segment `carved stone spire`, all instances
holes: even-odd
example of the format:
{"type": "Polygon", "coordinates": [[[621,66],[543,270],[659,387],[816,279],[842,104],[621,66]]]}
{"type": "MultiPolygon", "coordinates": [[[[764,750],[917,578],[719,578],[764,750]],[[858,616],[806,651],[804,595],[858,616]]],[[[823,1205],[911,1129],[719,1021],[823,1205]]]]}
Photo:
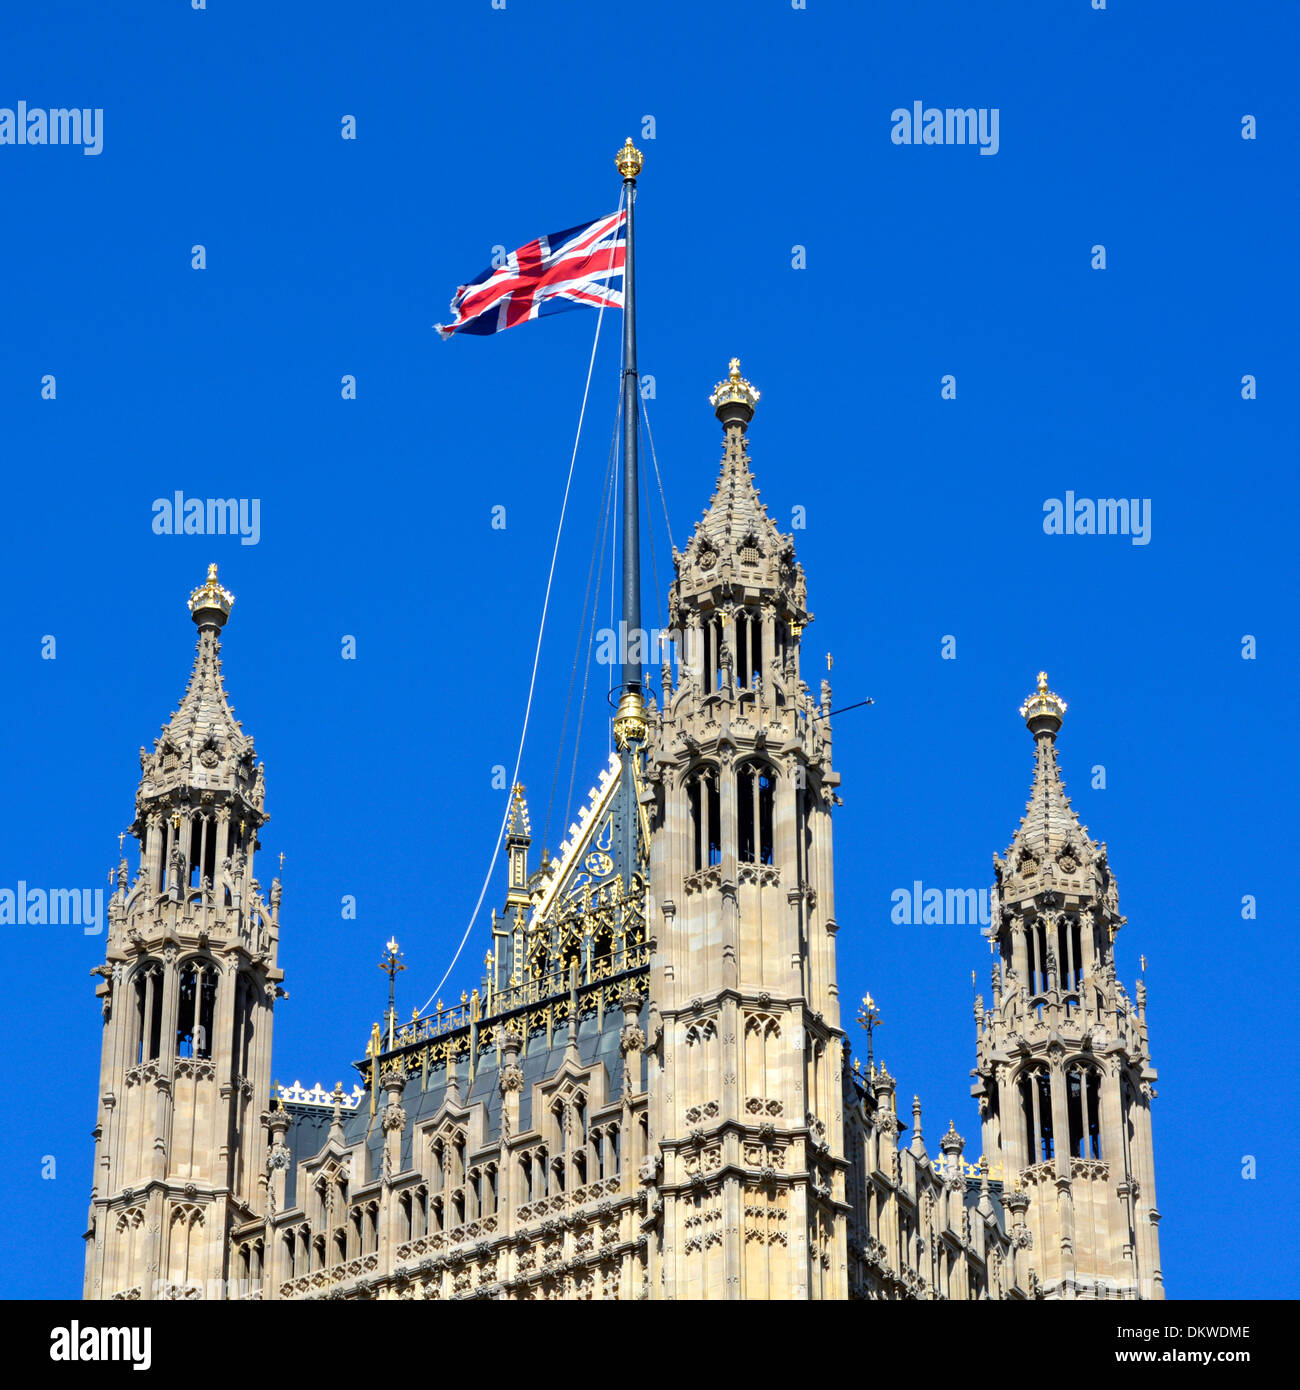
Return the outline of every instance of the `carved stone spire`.
{"type": "Polygon", "coordinates": [[[1037,691],[1024,702],[1019,711],[1035,739],[1035,770],[1027,808],[1005,857],[1006,884],[1000,884],[1002,900],[1013,901],[1043,890],[1060,889],[1064,883],[1085,877],[1103,880],[1098,886],[1104,891],[1105,851],[1090,840],[1073,808],[1060,773],[1055,742],[1067,707],[1065,701],[1048,689],[1046,672],[1040,672],[1037,691]]]}
{"type": "Polygon", "coordinates": [[[508,870],[508,888],[505,907],[505,918],[511,919],[517,910],[527,910],[530,902],[528,859],[531,842],[531,828],[524,785],[516,782],[513,789],[506,834],[506,846],[508,870]]]}
{"type": "Polygon", "coordinates": [[[260,827],[266,823],[263,770],[226,697],[221,673],[220,636],[234,601],[212,565],[187,605],[198,630],[197,652],[185,694],[142,764],[132,832],[140,842],[140,872],[128,894],[121,871],[101,974],[106,1010],[92,1218],[96,1238],[88,1245],[86,1287],[89,1296],[166,1297],[176,1270],[185,1271],[186,1292],[223,1284],[233,1268],[229,1231],[256,1203],[282,1203],[285,1119],[282,1110],[257,1123],[269,1092],[274,1000],[285,993],[278,963],[280,884],[273,881],[267,902],[253,871],[260,827]],[[130,1204],[133,1222],[155,1233],[153,1245],[133,1242],[118,1213],[130,1204]],[[184,1207],[184,1223],[168,1217],[184,1207]]]}
{"type": "Polygon", "coordinates": [[[782,535],[762,502],[751,470],[746,435],[760,393],[739,374],[739,359],[732,359],[730,378],[718,384],[709,399],[725,430],[723,456],[714,492],[680,560],[674,597],[713,588],[721,581],[727,585],[742,585],[783,597],[795,621],[807,622],[804,572],[794,556],[793,537],[782,535]]]}
{"type": "Polygon", "coordinates": [[[993,1010],[977,1018],[975,1094],[980,1103],[985,1153],[1002,1166],[1004,1181],[1023,1195],[1003,1198],[1015,1225],[1016,1279],[1053,1297],[1164,1297],[1156,1228],[1150,1106],[1154,1079],[1143,1022],[1116,981],[1113,940],[1123,920],[1105,846],[1091,841],[1064,792],[1055,743],[1067,707],[1040,672],[1037,689],[1019,710],[1035,740],[1035,773],[1028,806],[1004,859],[994,856],[997,907],[988,934],[1000,953],[1003,990],[995,983],[993,1010]],[[1080,1238],[1085,1224],[1123,1234],[1119,1242],[1080,1238]]]}
{"type": "Polygon", "coordinates": [[[650,826],[650,886],[646,916],[655,935],[649,991],[653,1011],[646,1057],[652,1097],[650,1127],[662,1154],[663,1289],[669,1298],[738,1297],[748,1256],[745,1230],[729,1213],[776,1210],[769,1186],[778,1183],[790,1221],[789,1243],[750,1286],[749,1297],[843,1297],[847,1294],[842,1119],[841,1032],[836,974],[831,812],[840,778],[832,766],[830,724],[799,677],[801,633],[811,619],[791,537],[782,536],[759,498],[750,468],[745,434],[759,396],[735,362],[710,399],[725,431],[721,470],[712,500],[676,564],[669,605],[682,680],[651,723],[644,802],[650,826]],[[713,1132],[741,1134],[752,1180],[710,1155],[713,1132]],[[673,1236],[702,1212],[717,1212],[717,1240],[673,1236]],[[796,1128],[810,1136],[794,1161],[796,1128]],[[787,1156],[777,1179],[776,1155],[787,1156]]]}
{"type": "Polygon", "coordinates": [[[516,783],[512,789],[512,797],[507,828],[507,844],[518,842],[525,847],[531,842],[531,827],[525,795],[526,788],[520,783],[516,783]]]}
{"type": "Polygon", "coordinates": [[[185,694],[156,741],[153,754],[142,753],[142,774],[138,801],[142,804],[188,800],[192,793],[221,792],[237,795],[247,803],[246,817],[261,825],[264,788],[252,738],[244,733],[226,696],[222,674],[220,635],[235,597],[217,582],[217,565],[210,565],[206,583],[192,592],[188,605],[199,632],[195,658],[185,694]]]}

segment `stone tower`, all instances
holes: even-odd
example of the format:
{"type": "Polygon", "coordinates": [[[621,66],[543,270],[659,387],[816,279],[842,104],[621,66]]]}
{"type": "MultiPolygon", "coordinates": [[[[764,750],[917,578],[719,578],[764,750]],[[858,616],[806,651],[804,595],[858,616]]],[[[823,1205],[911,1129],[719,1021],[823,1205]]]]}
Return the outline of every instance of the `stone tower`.
{"type": "Polygon", "coordinates": [[[663,1208],[651,1286],[668,1298],[846,1298],[842,1097],[843,1044],[836,981],[830,809],[840,777],[831,768],[830,687],[823,680],[818,703],[800,677],[800,636],[809,622],[803,569],[761,502],[750,469],[745,435],[759,397],[736,362],[710,399],[725,430],[721,470],[714,496],[676,565],[669,602],[678,655],[678,687],[664,664],[662,709],[651,721],[646,772],[652,825],[647,920],[652,943],[650,1077],[653,1181],[663,1208]]]}
{"type": "Polygon", "coordinates": [[[123,856],[109,910],[106,963],[96,968],[104,1018],[94,1172],[85,1276],[86,1297],[224,1297],[229,1279],[255,1274],[228,1268],[229,1230],[265,1204],[266,1132],[259,1118],[270,1091],[272,1008],[283,976],[277,965],[279,880],[265,902],[253,867],[259,831],[266,822],[263,767],[226,698],[221,674],[220,635],[235,599],[218,581],[215,564],[188,602],[198,632],[197,655],[184,697],[149,753],[140,749],[141,775],[131,833],[139,843],[139,866],[131,885],[123,856]]]}
{"type": "Polygon", "coordinates": [[[1112,943],[1124,920],[1105,845],[1092,842],[1065,795],[1054,746],[1066,707],[1040,672],[1037,691],[1020,709],[1035,740],[1035,773],[1028,807],[1004,859],[994,856],[996,879],[990,936],[1001,955],[993,971],[991,1009],[976,1001],[978,1083],[972,1088],[981,1108],[985,1155],[1004,1172],[1003,1200],[1012,1234],[1017,1284],[1043,1297],[1164,1298],[1157,1232],[1150,1106],[1157,1074],[1149,1058],[1144,983],[1137,983],[1135,1005],[1116,976],[1112,943]]]}

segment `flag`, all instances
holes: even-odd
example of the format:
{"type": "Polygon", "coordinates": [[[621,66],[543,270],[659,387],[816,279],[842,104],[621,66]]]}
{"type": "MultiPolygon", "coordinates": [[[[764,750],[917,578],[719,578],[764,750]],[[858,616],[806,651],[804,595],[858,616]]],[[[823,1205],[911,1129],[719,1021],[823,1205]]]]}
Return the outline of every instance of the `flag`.
{"type": "Polygon", "coordinates": [[[626,214],[622,211],[533,241],[512,252],[501,266],[487,268],[466,285],[459,286],[450,306],[454,316],[451,323],[435,325],[443,340],[458,332],[488,335],[541,316],[586,307],[622,307],[626,242],[626,214]]]}

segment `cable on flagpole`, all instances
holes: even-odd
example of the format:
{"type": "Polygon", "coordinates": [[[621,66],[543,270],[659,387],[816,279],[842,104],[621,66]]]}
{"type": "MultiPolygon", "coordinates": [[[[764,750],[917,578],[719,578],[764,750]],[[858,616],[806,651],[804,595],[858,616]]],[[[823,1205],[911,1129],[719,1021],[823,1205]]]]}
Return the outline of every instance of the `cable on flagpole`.
{"type": "MultiPolygon", "coordinates": [[[[607,295],[602,295],[571,457],[552,553],[540,619],[528,693],[513,774],[492,857],[471,917],[451,962],[419,1013],[427,1011],[454,969],[471,934],[494,873],[511,810],[513,787],[517,784],[533,701],[542,645],[558,554],[576,463],[597,351],[607,295]]],[[[607,288],[613,272],[613,263],[617,241],[610,249],[610,262],[602,285],[607,288]]],[[[617,211],[622,213],[625,197],[621,191],[617,211]]]]}
{"type": "MultiPolygon", "coordinates": [[[[649,542],[653,586],[655,597],[655,611],[658,628],[663,629],[662,595],[657,566],[657,553],[654,538],[655,529],[651,504],[651,495],[648,471],[641,469],[646,516],[646,532],[649,542]]],[[[654,665],[654,647],[653,642],[648,649],[647,658],[650,664],[654,665]]]]}
{"type": "Polygon", "coordinates": [[[646,426],[646,430],[654,467],[670,545],[675,550],[666,500],[653,439],[653,435],[648,415],[648,410],[643,399],[641,403],[641,414],[646,426]]]}
{"type": "MultiPolygon", "coordinates": [[[[563,826],[569,825],[578,765],[581,749],[581,737],[588,700],[593,649],[600,604],[599,588],[602,576],[605,547],[608,539],[612,571],[614,566],[616,545],[611,533],[616,517],[616,505],[610,504],[606,509],[601,533],[600,554],[597,570],[597,588],[591,605],[586,654],[583,666],[583,678],[569,780],[567,788],[563,826]]],[[[608,495],[612,497],[617,485],[618,470],[612,467],[615,460],[611,454],[611,470],[608,495]]],[[[622,414],[622,402],[620,393],[619,421],[622,414]]]]}
{"type": "MultiPolygon", "coordinates": [[[[620,627],[616,614],[616,602],[618,566],[615,560],[615,549],[611,548],[611,563],[609,609],[609,631],[614,635],[616,651],[621,650],[622,643],[619,639],[620,627]]],[[[621,668],[616,662],[610,661],[607,700],[610,708],[614,708],[615,670],[619,671],[621,680],[621,668]]],[[[621,484],[620,470],[615,469],[613,499],[613,515],[617,518],[621,484]]],[[[613,753],[613,720],[606,720],[607,744],[607,760],[613,753]]],[[[623,356],[620,352],[620,365],[623,356]]]]}
{"type": "MultiPolygon", "coordinates": [[[[609,529],[610,513],[609,504],[617,459],[617,448],[622,409],[622,396],[620,390],[599,511],[600,526],[594,532],[587,582],[580,614],[569,683],[541,842],[545,846],[550,843],[549,827],[551,822],[561,765],[567,745],[567,732],[573,692],[581,662],[583,638],[589,627],[594,631],[595,617],[603,584],[603,556],[609,529]]],[[[573,756],[573,764],[576,771],[584,705],[580,704],[573,756]]],[[[566,802],[564,823],[568,824],[569,806],[566,802]]],[[[586,683],[584,678],[583,699],[585,703],[586,683]]],[[[572,774],[570,780],[570,802],[572,790],[572,774]]],[[[590,653],[590,640],[588,646],[588,665],[590,653]]]]}

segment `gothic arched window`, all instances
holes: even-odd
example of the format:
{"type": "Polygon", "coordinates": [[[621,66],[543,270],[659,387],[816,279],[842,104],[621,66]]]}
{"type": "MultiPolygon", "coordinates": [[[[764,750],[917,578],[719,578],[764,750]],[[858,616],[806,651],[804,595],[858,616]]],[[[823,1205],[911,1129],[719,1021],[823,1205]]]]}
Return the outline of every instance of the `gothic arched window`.
{"type": "Polygon", "coordinates": [[[687,775],[686,784],[690,816],[693,869],[698,870],[719,863],[721,859],[719,780],[716,768],[702,764],[687,775]]]}
{"type": "Polygon", "coordinates": [[[702,669],[702,689],[705,696],[720,690],[721,682],[722,624],[719,615],[702,617],[700,629],[700,654],[702,669]]]}
{"type": "Polygon", "coordinates": [[[134,983],[134,1058],[137,1063],[156,1059],[160,1056],[162,1029],[163,971],[160,962],[150,961],[136,972],[134,983]]]}
{"type": "Polygon", "coordinates": [[[212,1036],[218,980],[217,967],[213,962],[200,959],[190,962],[181,969],[176,1038],[176,1056],[181,1057],[210,1058],[212,1054],[212,1036]]]}
{"type": "Polygon", "coordinates": [[[763,672],[763,643],[762,636],[763,622],[761,610],[741,609],[735,613],[734,624],[736,647],[736,690],[746,689],[754,685],[763,672]]]}
{"type": "Polygon", "coordinates": [[[1028,982],[1031,995],[1046,994],[1048,987],[1048,961],[1051,938],[1048,925],[1041,916],[1035,921],[1027,923],[1025,927],[1027,958],[1028,982]]]}
{"type": "Polygon", "coordinates": [[[780,1022],[772,1015],[757,1013],[746,1016],[744,1030],[745,1087],[748,1094],[761,1099],[767,1097],[771,1090],[779,1086],[781,1062],[780,1035],[780,1022]]]}
{"type": "Polygon", "coordinates": [[[213,816],[197,812],[188,818],[188,852],[186,858],[186,883],[188,888],[200,888],[205,879],[210,886],[216,880],[217,822],[213,816]]]}
{"type": "Polygon", "coordinates": [[[533,1182],[533,1168],[531,1156],[525,1152],[518,1158],[523,1181],[523,1197],[525,1202],[530,1202],[534,1199],[533,1182]]]}
{"type": "Polygon", "coordinates": [[[1058,980],[1062,988],[1072,992],[1082,990],[1083,968],[1081,928],[1078,919],[1070,920],[1063,916],[1058,922],[1057,937],[1058,980]]]}
{"type": "Polygon", "coordinates": [[[366,1252],[364,1222],[364,1212],[362,1207],[358,1206],[352,1209],[351,1216],[352,1229],[349,1241],[352,1257],[366,1252]]]}
{"type": "Polygon", "coordinates": [[[471,1169],[468,1175],[467,1189],[469,1200],[467,1208],[467,1214],[470,1220],[478,1219],[484,1215],[483,1202],[483,1177],[481,1168],[476,1167],[471,1169]]]}
{"type": "Polygon", "coordinates": [[[775,773],[771,767],[761,762],[751,761],[741,764],[737,772],[738,856],[740,863],[773,864],[773,821],[775,773]]]}
{"type": "Polygon", "coordinates": [[[442,1191],[446,1183],[446,1150],[442,1138],[437,1138],[432,1143],[430,1149],[432,1161],[432,1167],[430,1179],[430,1189],[436,1193],[442,1191]]]}
{"type": "Polygon", "coordinates": [[[1067,1091],[1071,1156],[1098,1159],[1103,1158],[1100,1128],[1100,1097],[1101,1075],[1096,1067],[1080,1062],[1067,1072],[1067,1091]]]}
{"type": "Polygon", "coordinates": [[[315,1205],[313,1225],[323,1230],[328,1223],[329,1211],[329,1184],[323,1173],[316,1181],[313,1186],[315,1205]]]}
{"type": "Polygon", "coordinates": [[[1050,1073],[1044,1065],[1024,1071],[1019,1082],[1026,1144],[1026,1157],[1030,1165],[1051,1160],[1054,1156],[1054,1136],[1052,1114],[1052,1098],[1050,1073]]]}
{"type": "Polygon", "coordinates": [[[233,1048],[236,1075],[244,1079],[248,1076],[251,1051],[255,1029],[255,1019],[259,990],[255,981],[247,974],[240,974],[236,981],[233,1048]]]}

